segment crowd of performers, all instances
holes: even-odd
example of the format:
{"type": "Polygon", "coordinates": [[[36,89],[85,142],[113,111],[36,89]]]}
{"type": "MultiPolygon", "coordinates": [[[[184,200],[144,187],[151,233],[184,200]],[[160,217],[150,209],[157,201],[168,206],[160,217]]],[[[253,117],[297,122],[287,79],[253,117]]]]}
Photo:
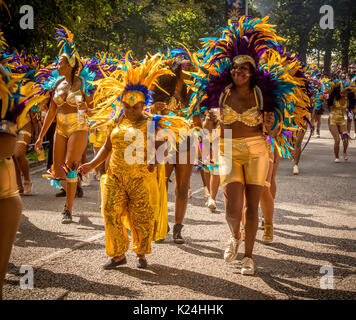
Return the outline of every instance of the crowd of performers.
{"type": "Polygon", "coordinates": [[[287,53],[283,45],[284,39],[278,36],[273,26],[267,23],[268,17],[261,19],[242,17],[219,30],[216,36],[202,39],[199,51],[191,52],[182,45],[163,53],[147,54],[143,61],[136,60],[128,51],[124,58],[108,53],[99,53],[94,57],[81,57],[75,45],[73,34],[62,25],[57,29],[58,58],[46,67],[40,59],[15,52],[10,53],[2,33],[0,33],[0,97],[1,101],[0,140],[0,285],[3,283],[11,250],[21,217],[22,203],[19,194],[30,195],[32,186],[25,154],[30,141],[35,142],[35,149],[40,155],[44,137],[55,128],[53,139],[53,162],[44,176],[54,186],[61,189],[59,195],[66,197],[61,219],[64,224],[72,222],[74,199],[83,195],[81,185],[91,171],[95,171],[101,186],[101,212],[104,218],[106,251],[109,259],[103,268],[111,269],[126,263],[125,254],[129,248],[128,228],[131,232],[132,250],[137,254],[137,268],[145,268],[152,241],[164,241],[169,231],[168,218],[167,189],[173,170],[175,171],[175,223],[173,227],[173,240],[179,244],[184,243],[182,231],[190,190],[190,178],[194,166],[199,166],[208,208],[216,210],[215,198],[220,184],[224,195],[227,224],[231,232],[224,253],[225,262],[233,262],[237,256],[239,245],[245,240],[245,252],[241,267],[242,275],[254,275],[253,251],[258,225],[258,209],[260,204],[264,219],[264,232],[262,241],[266,243],[273,241],[273,218],[276,189],[275,175],[281,158],[294,158],[293,172],[297,174],[303,139],[308,127],[317,122],[317,133],[320,134],[320,110],[329,109],[329,127],[335,141],[335,162],[339,162],[339,143],[343,141],[343,154],[346,161],[350,137],[347,131],[345,119],[346,110],[355,119],[355,78],[349,81],[325,79],[315,68],[309,68],[295,55],[287,53]],[[94,144],[94,157],[89,163],[85,156],[89,141],[94,144]],[[215,146],[217,140],[217,152],[204,152],[204,145],[215,146]],[[163,147],[165,161],[158,161],[156,156],[163,147]],[[197,161],[190,161],[193,152],[198,154],[197,161]],[[46,115],[42,124],[41,115],[44,111],[46,115]]]}

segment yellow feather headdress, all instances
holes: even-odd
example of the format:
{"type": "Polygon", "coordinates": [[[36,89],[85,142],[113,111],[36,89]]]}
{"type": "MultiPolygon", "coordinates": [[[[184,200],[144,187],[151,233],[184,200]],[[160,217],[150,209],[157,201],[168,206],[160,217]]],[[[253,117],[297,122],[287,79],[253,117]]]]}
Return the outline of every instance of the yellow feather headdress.
{"type": "Polygon", "coordinates": [[[56,32],[57,36],[58,47],[61,47],[59,54],[59,56],[65,56],[68,60],[71,67],[74,67],[76,59],[80,62],[80,56],[76,48],[74,40],[74,36],[72,32],[68,29],[65,27],[59,24],[60,28],[58,28],[56,32]]]}
{"type": "Polygon", "coordinates": [[[92,84],[97,86],[97,88],[93,98],[95,107],[94,114],[96,114],[90,118],[98,125],[105,123],[110,124],[113,120],[117,121],[118,117],[122,114],[120,104],[121,96],[130,91],[135,91],[140,93],[144,98],[145,105],[148,106],[152,103],[152,96],[153,92],[151,90],[157,83],[157,78],[164,74],[173,74],[165,64],[164,56],[162,54],[158,53],[152,56],[148,56],[141,62],[135,61],[130,61],[129,55],[131,51],[129,51],[125,56],[125,63],[109,75],[102,79],[92,82],[92,84]]]}

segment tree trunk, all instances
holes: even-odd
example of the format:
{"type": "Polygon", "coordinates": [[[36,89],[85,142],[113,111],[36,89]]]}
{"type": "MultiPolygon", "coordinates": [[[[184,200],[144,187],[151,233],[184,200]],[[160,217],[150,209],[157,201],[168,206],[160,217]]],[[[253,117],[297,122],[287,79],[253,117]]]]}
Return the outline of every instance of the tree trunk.
{"type": "Polygon", "coordinates": [[[330,77],[331,69],[331,47],[327,47],[325,52],[324,59],[324,74],[329,77],[330,77]]]}
{"type": "Polygon", "coordinates": [[[346,25],[342,28],[342,32],[340,34],[341,44],[342,48],[341,52],[342,58],[342,70],[346,73],[348,73],[349,61],[349,51],[351,35],[351,19],[349,16],[347,22],[346,20],[346,25]]]}
{"type": "Polygon", "coordinates": [[[333,30],[328,30],[325,43],[326,45],[325,49],[324,62],[324,73],[326,76],[330,76],[331,72],[331,62],[333,43],[333,30]]]}
{"type": "Polygon", "coordinates": [[[305,35],[300,35],[299,46],[299,53],[300,59],[306,63],[307,63],[307,52],[308,40],[308,36],[304,34],[305,35]]]}
{"type": "Polygon", "coordinates": [[[317,64],[319,70],[320,68],[320,51],[318,48],[317,53],[317,64]]]}

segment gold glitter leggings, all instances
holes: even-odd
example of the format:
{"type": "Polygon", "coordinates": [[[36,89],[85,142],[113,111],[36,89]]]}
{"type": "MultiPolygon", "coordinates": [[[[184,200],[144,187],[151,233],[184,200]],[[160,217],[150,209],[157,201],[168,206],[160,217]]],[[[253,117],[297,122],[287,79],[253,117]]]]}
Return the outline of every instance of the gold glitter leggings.
{"type": "Polygon", "coordinates": [[[104,217],[105,225],[105,234],[106,252],[109,257],[117,257],[123,255],[129,248],[129,240],[126,229],[127,228],[131,229],[132,243],[132,249],[136,254],[141,255],[151,253],[151,242],[153,237],[154,221],[156,215],[160,208],[159,193],[156,172],[141,178],[132,178],[131,172],[112,173],[109,167],[108,174],[102,176],[101,184],[102,186],[102,213],[104,217]]]}

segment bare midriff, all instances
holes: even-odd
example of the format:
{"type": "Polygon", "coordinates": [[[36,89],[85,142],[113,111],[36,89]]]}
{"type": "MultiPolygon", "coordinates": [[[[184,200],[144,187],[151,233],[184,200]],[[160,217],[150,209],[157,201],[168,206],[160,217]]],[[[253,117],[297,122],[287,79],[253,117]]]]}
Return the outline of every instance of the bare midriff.
{"type": "Polygon", "coordinates": [[[221,132],[221,137],[224,138],[224,130],[227,129],[232,130],[232,134],[231,138],[237,138],[252,137],[259,136],[263,135],[262,124],[258,125],[259,126],[251,127],[246,125],[241,122],[236,122],[229,125],[223,124],[220,120],[221,132]]]}

